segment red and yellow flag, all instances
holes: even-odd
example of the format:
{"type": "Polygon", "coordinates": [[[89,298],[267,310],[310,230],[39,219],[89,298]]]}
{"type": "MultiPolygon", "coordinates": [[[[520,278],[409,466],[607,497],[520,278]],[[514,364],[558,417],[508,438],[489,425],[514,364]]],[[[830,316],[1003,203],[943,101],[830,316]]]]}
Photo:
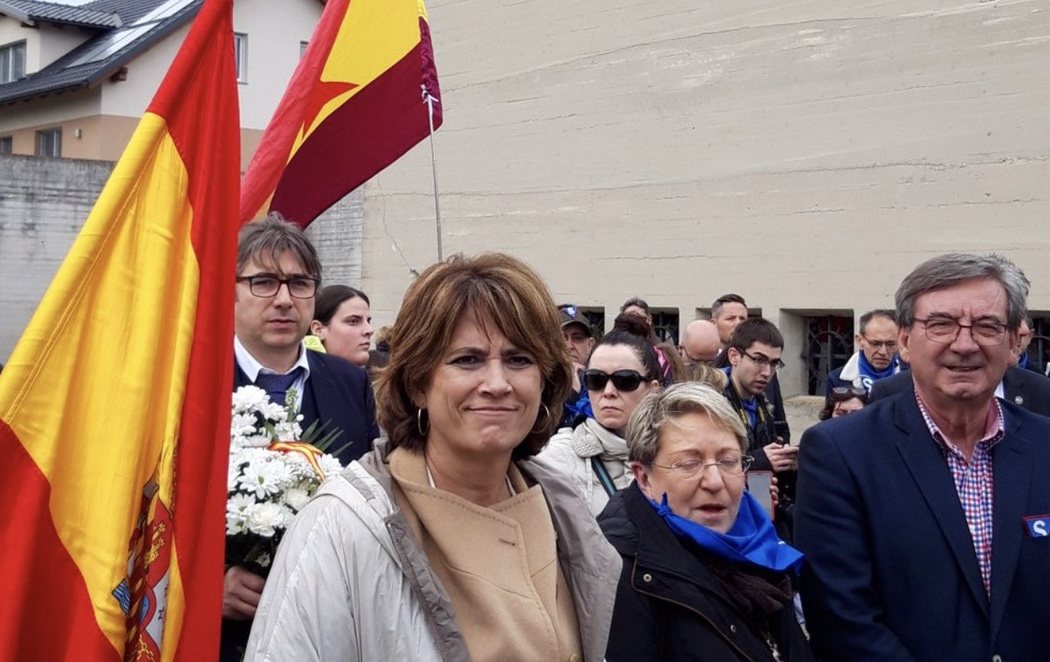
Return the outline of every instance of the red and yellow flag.
{"type": "Polygon", "coordinates": [[[232,0],[205,0],[188,36],[79,235],[0,376],[0,626],[0,660],[214,660],[218,657],[231,387],[233,292],[238,216],[239,125],[232,38],[232,0]]]}
{"type": "Polygon", "coordinates": [[[429,134],[428,97],[433,111],[433,126],[435,130],[442,122],[437,79],[425,7],[420,0],[329,0],[307,50],[265,132],[241,184],[241,219],[248,222],[270,210],[279,212],[287,219],[305,227],[322,212],[408,151],[429,134]]]}

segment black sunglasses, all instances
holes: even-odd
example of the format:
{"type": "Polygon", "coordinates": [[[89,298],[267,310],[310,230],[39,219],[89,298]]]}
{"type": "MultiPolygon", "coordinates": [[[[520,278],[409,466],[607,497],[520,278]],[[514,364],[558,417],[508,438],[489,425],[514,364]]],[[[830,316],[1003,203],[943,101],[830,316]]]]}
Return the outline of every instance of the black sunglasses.
{"type": "Polygon", "coordinates": [[[630,392],[638,389],[645,379],[641,374],[633,370],[617,370],[610,374],[596,369],[587,369],[584,374],[584,384],[588,390],[602,391],[610,380],[616,389],[622,392],[630,392]]]}
{"type": "Polygon", "coordinates": [[[831,388],[832,396],[837,400],[847,400],[855,397],[866,401],[868,396],[868,391],[862,387],[851,386],[849,387],[840,386],[831,388]]]}

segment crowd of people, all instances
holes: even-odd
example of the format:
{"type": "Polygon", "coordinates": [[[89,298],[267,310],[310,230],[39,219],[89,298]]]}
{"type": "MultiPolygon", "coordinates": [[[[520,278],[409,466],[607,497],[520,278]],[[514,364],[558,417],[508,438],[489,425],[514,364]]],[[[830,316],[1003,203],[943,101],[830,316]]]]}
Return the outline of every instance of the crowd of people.
{"type": "Polygon", "coordinates": [[[610,331],[600,337],[575,306],[556,306],[542,277],[521,261],[503,254],[451,258],[427,268],[409,287],[377,361],[367,295],[345,285],[322,287],[318,256],[299,228],[272,217],[245,226],[239,242],[235,323],[235,385],[258,384],[279,401],[293,393],[305,421],[342,430],[344,473],[329,478],[291,524],[267,578],[235,565],[225,571],[222,659],[275,660],[1050,660],[1050,592],[1050,379],[1017,365],[1023,349],[1028,281],[1016,265],[998,256],[947,254],[924,262],[902,281],[892,309],[862,315],[854,355],[829,377],[822,419],[793,444],[778,382],[785,340],[771,321],[749,317],[745,299],[730,293],[713,302],[712,319],[689,322],[677,346],[657,339],[645,300],[628,299],[610,331]]]}

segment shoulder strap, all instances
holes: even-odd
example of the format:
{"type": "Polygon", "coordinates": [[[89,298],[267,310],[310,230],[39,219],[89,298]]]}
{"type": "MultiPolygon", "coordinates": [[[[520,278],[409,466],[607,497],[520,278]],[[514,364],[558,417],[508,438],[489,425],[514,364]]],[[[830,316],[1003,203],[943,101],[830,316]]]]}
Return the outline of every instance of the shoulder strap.
{"type": "Polygon", "coordinates": [[[618,491],[605,466],[597,455],[590,458],[593,471],[602,485],[606,492],[610,497],[618,491]]]}

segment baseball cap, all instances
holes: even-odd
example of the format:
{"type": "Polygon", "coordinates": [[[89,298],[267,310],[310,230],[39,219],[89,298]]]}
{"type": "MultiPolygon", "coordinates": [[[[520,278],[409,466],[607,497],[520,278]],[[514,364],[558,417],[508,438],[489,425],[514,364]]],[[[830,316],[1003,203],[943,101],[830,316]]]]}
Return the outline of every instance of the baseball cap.
{"type": "Polygon", "coordinates": [[[578,309],[575,305],[569,304],[564,304],[559,306],[559,314],[561,322],[560,326],[564,329],[567,325],[576,324],[581,325],[588,337],[593,337],[593,330],[583,314],[578,309]]]}

